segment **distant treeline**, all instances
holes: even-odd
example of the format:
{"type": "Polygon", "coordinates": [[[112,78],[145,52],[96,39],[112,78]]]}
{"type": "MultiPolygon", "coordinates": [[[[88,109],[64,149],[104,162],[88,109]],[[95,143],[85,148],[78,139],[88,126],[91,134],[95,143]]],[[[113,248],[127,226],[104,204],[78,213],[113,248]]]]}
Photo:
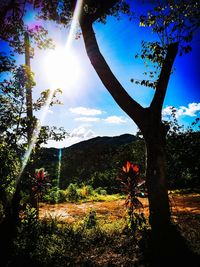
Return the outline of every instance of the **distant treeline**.
{"type": "MultiPolygon", "coordinates": [[[[121,136],[111,137],[98,137],[74,145],[68,148],[61,149],[51,148],[43,148],[40,153],[40,156],[37,163],[39,167],[43,167],[47,170],[54,185],[58,184],[57,178],[60,177],[59,182],[60,188],[65,189],[71,183],[77,183],[79,186],[84,185],[91,185],[94,189],[100,187],[104,188],[111,193],[120,191],[116,180],[123,165],[127,161],[139,164],[140,168],[141,176],[145,178],[145,145],[143,139],[132,135],[126,134],[121,136]],[[60,170],[60,174],[59,171],[59,154],[61,159],[60,170]]],[[[200,185],[199,181],[200,173],[200,163],[199,159],[200,149],[200,132],[187,131],[179,134],[174,133],[168,136],[167,141],[167,171],[169,188],[173,188],[196,187],[200,185]]]]}

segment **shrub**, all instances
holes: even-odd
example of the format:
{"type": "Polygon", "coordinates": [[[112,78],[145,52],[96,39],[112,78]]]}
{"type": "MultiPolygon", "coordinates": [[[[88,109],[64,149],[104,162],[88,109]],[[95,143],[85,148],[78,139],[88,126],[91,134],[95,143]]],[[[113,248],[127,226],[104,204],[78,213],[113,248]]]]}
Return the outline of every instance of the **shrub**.
{"type": "Polygon", "coordinates": [[[75,202],[79,200],[80,196],[80,194],[78,192],[78,188],[76,184],[71,183],[71,185],[70,183],[67,189],[67,197],[69,201],[75,202]]]}
{"type": "Polygon", "coordinates": [[[53,204],[58,203],[65,202],[66,200],[66,192],[63,190],[58,189],[57,187],[53,187],[53,188],[47,190],[46,194],[43,196],[42,200],[45,202],[53,204]]]}
{"type": "Polygon", "coordinates": [[[107,195],[107,190],[106,189],[102,187],[97,187],[99,188],[95,189],[95,192],[98,194],[103,195],[107,195]]]}
{"type": "Polygon", "coordinates": [[[91,209],[86,217],[85,216],[84,224],[86,228],[93,228],[97,226],[97,220],[96,211],[92,209],[91,209]]]}
{"type": "Polygon", "coordinates": [[[93,193],[93,187],[89,185],[86,185],[81,188],[81,192],[80,192],[83,198],[84,197],[85,198],[92,195],[93,193]]]}
{"type": "Polygon", "coordinates": [[[127,195],[125,202],[126,207],[127,209],[128,221],[128,225],[132,231],[141,230],[143,230],[144,226],[145,224],[146,226],[146,220],[142,212],[137,213],[135,210],[139,208],[143,208],[142,202],[138,199],[138,195],[140,191],[139,187],[138,185],[142,182],[140,178],[139,177],[139,168],[137,164],[131,164],[131,163],[127,161],[125,165],[123,167],[119,178],[117,179],[120,181],[122,189],[127,195]]]}
{"type": "Polygon", "coordinates": [[[103,190],[100,190],[100,195],[107,195],[107,191],[105,189],[101,189],[103,190]]]}

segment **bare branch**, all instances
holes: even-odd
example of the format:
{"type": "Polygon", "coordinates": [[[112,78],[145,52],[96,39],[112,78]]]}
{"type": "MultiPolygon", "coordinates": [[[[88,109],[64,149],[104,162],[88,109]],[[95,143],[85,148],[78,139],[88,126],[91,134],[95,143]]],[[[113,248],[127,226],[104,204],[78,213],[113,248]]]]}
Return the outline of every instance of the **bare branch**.
{"type": "Polygon", "coordinates": [[[140,124],[142,114],[143,110],[144,110],[142,106],[133,99],[130,96],[115,77],[108,65],[101,53],[99,49],[95,35],[92,26],[92,22],[87,22],[85,18],[84,21],[80,19],[80,24],[85,44],[87,54],[96,72],[104,85],[119,106],[134,120],[136,124],[140,124]]]}
{"type": "Polygon", "coordinates": [[[168,84],[172,69],[173,64],[175,60],[178,50],[178,46],[180,45],[176,42],[177,43],[173,43],[168,46],[166,57],[163,63],[161,71],[156,88],[156,89],[153,100],[152,101],[150,107],[151,108],[160,112],[162,108],[166,92],[168,84]]]}

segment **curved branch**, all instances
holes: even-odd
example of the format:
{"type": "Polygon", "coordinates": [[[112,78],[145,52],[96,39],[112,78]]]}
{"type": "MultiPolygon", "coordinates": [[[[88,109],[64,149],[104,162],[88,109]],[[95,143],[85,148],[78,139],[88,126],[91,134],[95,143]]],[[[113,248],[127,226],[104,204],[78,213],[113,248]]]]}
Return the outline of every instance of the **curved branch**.
{"type": "MultiPolygon", "coordinates": [[[[116,4],[122,0],[94,0],[96,1],[88,0],[82,0],[82,1],[83,10],[85,6],[95,6],[93,12],[85,12],[83,11],[81,15],[81,19],[85,19],[92,21],[90,22],[94,22],[97,20],[103,15],[107,13],[111,8],[115,6],[115,4],[116,4]],[[95,5],[94,4],[95,1],[95,5]]],[[[72,13],[73,12],[74,12],[76,4],[77,4],[78,0],[71,0],[72,13]]]]}
{"type": "Polygon", "coordinates": [[[161,71],[156,88],[156,90],[152,101],[150,107],[154,110],[158,110],[156,111],[161,112],[165,96],[168,84],[172,69],[173,64],[175,60],[178,50],[178,46],[179,46],[178,42],[168,45],[167,54],[162,67],[161,71]]]}
{"type": "Polygon", "coordinates": [[[134,120],[137,125],[140,125],[143,112],[143,107],[133,99],[131,97],[122,86],[116,78],[112,72],[100,51],[98,45],[92,26],[92,22],[85,19],[83,20],[80,19],[80,24],[84,40],[86,51],[91,63],[102,82],[106,88],[112,96],[118,105],[134,120]]]}

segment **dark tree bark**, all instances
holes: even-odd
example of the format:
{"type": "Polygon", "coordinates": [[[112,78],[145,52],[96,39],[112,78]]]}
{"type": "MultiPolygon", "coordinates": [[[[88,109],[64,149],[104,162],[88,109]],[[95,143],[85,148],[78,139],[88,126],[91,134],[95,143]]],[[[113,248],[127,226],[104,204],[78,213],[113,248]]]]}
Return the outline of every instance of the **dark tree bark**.
{"type": "Polygon", "coordinates": [[[26,31],[25,33],[24,39],[25,53],[25,57],[26,75],[27,80],[26,83],[26,100],[27,118],[27,133],[28,147],[30,148],[32,136],[32,127],[33,117],[32,92],[32,87],[30,79],[30,75],[31,70],[30,59],[31,58],[30,53],[30,40],[29,35],[26,31]]]}
{"type": "Polygon", "coordinates": [[[167,130],[165,125],[160,121],[155,119],[153,113],[151,117],[148,115],[152,113],[149,109],[146,118],[148,118],[148,123],[149,127],[142,131],[145,140],[146,146],[146,183],[148,191],[149,207],[150,212],[149,221],[153,229],[159,230],[166,229],[170,224],[170,211],[168,194],[167,190],[166,171],[166,155],[165,146],[166,136],[167,130]]]}
{"type": "Polygon", "coordinates": [[[92,26],[94,20],[82,10],[82,15],[79,20],[84,40],[86,51],[91,63],[102,82],[105,86],[116,102],[130,117],[137,125],[143,134],[146,144],[147,158],[146,165],[146,179],[148,192],[150,215],[149,219],[152,229],[164,231],[170,227],[170,212],[168,195],[166,183],[166,171],[165,166],[166,162],[165,143],[167,130],[163,123],[162,124],[161,115],[162,107],[167,87],[173,64],[177,54],[178,48],[178,43],[176,43],[169,45],[166,57],[163,64],[153,99],[149,108],[144,108],[132,98],[130,96],[125,90],[113,74],[100,51],[98,45],[92,26]]]}

